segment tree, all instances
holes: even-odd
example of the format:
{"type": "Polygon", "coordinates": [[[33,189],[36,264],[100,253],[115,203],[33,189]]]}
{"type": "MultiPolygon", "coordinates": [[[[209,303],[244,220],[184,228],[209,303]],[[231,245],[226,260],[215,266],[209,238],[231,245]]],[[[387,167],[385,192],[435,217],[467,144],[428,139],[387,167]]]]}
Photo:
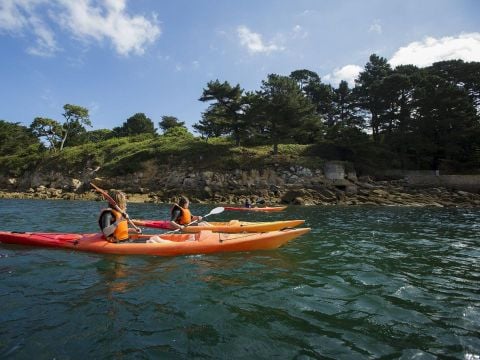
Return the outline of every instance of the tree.
{"type": "Polygon", "coordinates": [[[290,78],[294,79],[301,90],[307,94],[308,94],[308,88],[312,86],[314,84],[319,84],[320,82],[320,78],[318,74],[312,71],[304,69],[300,70],[297,70],[292,72],[291,71],[290,78]]]}
{"type": "Polygon", "coordinates": [[[388,148],[398,154],[399,160],[403,168],[407,165],[408,154],[412,152],[413,134],[414,130],[412,120],[416,110],[414,92],[417,87],[422,72],[416,67],[412,65],[403,65],[397,67],[391,74],[385,77],[381,86],[381,91],[383,95],[385,106],[385,113],[379,131],[383,133],[385,144],[388,148]]]}
{"type": "Polygon", "coordinates": [[[224,117],[224,113],[218,109],[215,111],[210,111],[210,112],[202,114],[202,119],[197,123],[192,126],[201,136],[206,138],[206,139],[214,137],[219,137],[229,132],[227,122],[224,117]]]}
{"type": "Polygon", "coordinates": [[[392,70],[386,59],[373,54],[369,57],[369,61],[365,66],[364,71],[360,73],[357,79],[355,80],[356,86],[354,90],[355,94],[361,108],[369,112],[370,124],[372,131],[374,141],[378,143],[380,139],[379,135],[380,131],[381,123],[384,119],[386,108],[382,90],[382,83],[385,77],[389,75],[392,71],[392,70]]]}
{"type": "Polygon", "coordinates": [[[185,127],[185,122],[183,122],[179,121],[177,117],[171,116],[162,116],[162,120],[159,123],[159,127],[161,128],[164,133],[170,129],[174,128],[175,127],[185,127]]]}
{"type": "Polygon", "coordinates": [[[47,141],[51,150],[56,151],[58,145],[61,144],[63,137],[62,138],[63,130],[62,125],[58,122],[52,119],[48,118],[36,117],[30,126],[30,131],[39,139],[43,139],[47,141]]]}
{"type": "Polygon", "coordinates": [[[342,80],[339,84],[338,89],[333,89],[332,112],[333,122],[336,124],[340,124],[344,127],[353,128],[363,129],[365,125],[363,120],[358,114],[357,105],[353,96],[352,91],[349,87],[346,81],[342,80]]]}
{"type": "Polygon", "coordinates": [[[60,147],[60,151],[63,150],[66,141],[69,134],[76,135],[82,132],[85,132],[83,125],[92,126],[89,117],[89,112],[87,108],[75,105],[67,104],[63,107],[65,112],[62,114],[65,119],[65,121],[62,127],[62,138],[60,147]]]}
{"type": "Polygon", "coordinates": [[[330,127],[334,124],[334,107],[333,103],[334,99],[334,92],[331,85],[322,83],[319,75],[312,71],[304,69],[294,71],[290,74],[290,78],[294,79],[302,91],[311,101],[316,107],[317,114],[321,116],[330,127]]]}
{"type": "Polygon", "coordinates": [[[415,114],[414,131],[416,138],[415,144],[420,157],[428,161],[432,169],[438,169],[442,160],[466,163],[473,160],[475,151],[480,145],[480,124],[475,108],[466,90],[453,85],[440,77],[427,72],[415,92],[416,109],[415,114]]]}
{"type": "Polygon", "coordinates": [[[472,101],[477,111],[477,114],[480,115],[480,62],[465,62],[462,60],[450,60],[435,63],[427,69],[430,73],[441,77],[453,85],[465,89],[472,101]]]}
{"type": "Polygon", "coordinates": [[[213,102],[206,111],[202,115],[203,124],[194,128],[198,129],[202,127],[205,132],[205,126],[210,126],[217,129],[224,134],[231,134],[235,140],[236,145],[239,146],[242,138],[245,136],[248,124],[245,121],[245,106],[242,95],[243,91],[238,84],[233,88],[227,81],[222,83],[218,80],[207,83],[207,89],[204,89],[199,101],[206,102],[213,102]]]}
{"type": "MultiPolygon", "coordinates": [[[[262,81],[261,91],[257,93],[259,97],[256,106],[252,107],[249,111],[255,111],[263,117],[262,121],[263,131],[269,138],[273,145],[273,153],[277,155],[279,141],[287,141],[292,139],[301,131],[305,129],[304,125],[307,123],[314,123],[318,124],[319,120],[315,113],[315,107],[308,98],[305,97],[295,80],[291,78],[274,74],[269,74],[267,80],[262,81]]],[[[310,134],[314,134],[316,129],[310,128],[310,134]]]]}
{"type": "Polygon", "coordinates": [[[35,144],[40,145],[38,140],[31,132],[27,127],[23,126],[18,123],[11,123],[0,119],[0,156],[13,155],[22,152],[22,150],[27,149],[31,145],[35,144]]]}
{"type": "Polygon", "coordinates": [[[144,113],[137,113],[132,116],[126,120],[121,127],[117,127],[113,129],[114,133],[118,136],[132,136],[145,133],[154,135],[156,133],[155,131],[154,124],[151,119],[147,117],[144,113]]]}

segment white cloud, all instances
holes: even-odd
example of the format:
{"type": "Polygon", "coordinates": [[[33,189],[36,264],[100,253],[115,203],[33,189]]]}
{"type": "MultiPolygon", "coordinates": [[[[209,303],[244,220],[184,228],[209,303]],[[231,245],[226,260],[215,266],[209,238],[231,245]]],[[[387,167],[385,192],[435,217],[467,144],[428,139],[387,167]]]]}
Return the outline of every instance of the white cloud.
{"type": "Polygon", "coordinates": [[[126,4],[126,0],[105,0],[103,8],[100,6],[96,7],[91,5],[89,0],[78,0],[74,1],[66,0],[59,0],[68,11],[60,15],[60,19],[63,26],[67,28],[77,37],[84,40],[93,39],[99,41],[106,39],[111,41],[120,55],[127,55],[130,53],[143,54],[147,45],[154,42],[161,32],[160,29],[156,24],[156,19],[152,22],[141,16],[131,16],[125,12],[126,4]]]}
{"type": "Polygon", "coordinates": [[[378,34],[382,34],[382,27],[379,20],[375,20],[370,26],[369,28],[369,32],[377,33],[378,34]]]}
{"type": "Polygon", "coordinates": [[[239,26],[237,29],[237,33],[240,39],[241,45],[245,46],[251,54],[260,53],[269,53],[275,51],[279,51],[284,50],[284,48],[273,43],[267,44],[269,45],[265,45],[260,34],[253,32],[246,26],[239,26]]]}
{"type": "Polygon", "coordinates": [[[28,52],[35,55],[47,56],[57,52],[58,48],[53,27],[58,22],[63,27],[69,30],[74,37],[83,41],[94,40],[99,42],[104,40],[111,41],[116,51],[121,55],[138,54],[143,54],[147,46],[155,41],[161,33],[155,14],[151,21],[143,16],[133,16],[127,13],[126,6],[126,0],[100,0],[96,1],[88,0],[1,0],[0,5],[0,29],[12,33],[23,34],[30,31],[35,37],[35,44],[28,47],[28,52]]]}
{"type": "Polygon", "coordinates": [[[43,56],[51,56],[58,50],[54,34],[48,26],[40,17],[35,14],[35,7],[39,5],[45,0],[4,0],[0,2],[0,30],[15,34],[22,34],[26,29],[30,29],[35,37],[35,43],[28,47],[27,52],[34,55],[43,56]]]}
{"type": "Polygon", "coordinates": [[[36,38],[35,45],[28,48],[27,52],[33,55],[48,57],[53,55],[60,49],[58,49],[54,34],[48,26],[40,19],[34,16],[32,16],[29,20],[36,38]]]}
{"type": "Polygon", "coordinates": [[[421,67],[428,66],[435,62],[447,60],[460,59],[466,61],[480,61],[480,33],[469,33],[463,34],[456,37],[445,37],[438,39],[431,37],[426,37],[423,41],[413,42],[404,47],[401,47],[392,57],[389,61],[392,66],[397,66],[403,64],[412,64],[421,67]]]}
{"type": "Polygon", "coordinates": [[[25,16],[20,10],[14,2],[13,0],[5,0],[0,2],[0,30],[15,31],[21,30],[26,24],[28,22],[25,16]]]}
{"type": "Polygon", "coordinates": [[[340,68],[336,68],[332,74],[328,74],[322,79],[336,86],[343,80],[346,81],[352,88],[355,84],[355,80],[360,72],[364,69],[357,65],[347,65],[340,68]]]}

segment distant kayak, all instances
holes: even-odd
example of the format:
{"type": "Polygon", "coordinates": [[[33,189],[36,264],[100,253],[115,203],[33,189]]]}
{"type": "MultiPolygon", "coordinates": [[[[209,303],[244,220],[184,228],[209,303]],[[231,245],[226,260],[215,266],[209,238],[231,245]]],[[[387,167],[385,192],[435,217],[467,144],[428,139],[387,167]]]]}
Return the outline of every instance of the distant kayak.
{"type": "MultiPolygon", "coordinates": [[[[208,222],[209,225],[186,226],[182,231],[189,233],[196,233],[205,230],[216,232],[232,233],[249,232],[265,232],[285,229],[286,228],[292,228],[304,224],[305,220],[290,220],[266,222],[248,222],[236,220],[232,220],[228,222],[208,222]]],[[[132,220],[136,226],[164,229],[171,229],[169,221],[161,220],[132,220]]]]}
{"type": "Polygon", "coordinates": [[[250,211],[269,212],[280,211],[284,210],[288,207],[286,206],[279,206],[275,207],[253,207],[249,208],[245,207],[224,207],[225,210],[234,211],[250,211]]]}
{"type": "Polygon", "coordinates": [[[298,228],[260,233],[250,233],[234,234],[216,233],[209,231],[204,231],[194,234],[162,234],[154,236],[156,242],[147,242],[153,235],[131,235],[131,242],[112,243],[105,240],[101,233],[89,234],[12,232],[0,231],[0,243],[26,245],[57,248],[64,248],[72,250],[121,255],[141,255],[174,256],[181,255],[260,250],[268,250],[275,249],[296,238],[309,232],[311,228],[298,228]]]}

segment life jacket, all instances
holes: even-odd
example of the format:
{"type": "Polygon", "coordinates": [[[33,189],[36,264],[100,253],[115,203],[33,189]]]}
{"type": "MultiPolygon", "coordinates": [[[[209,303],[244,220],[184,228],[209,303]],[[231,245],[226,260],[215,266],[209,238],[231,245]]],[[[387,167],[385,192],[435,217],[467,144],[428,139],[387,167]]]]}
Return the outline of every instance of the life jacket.
{"type": "Polygon", "coordinates": [[[192,222],[192,216],[190,210],[188,209],[183,208],[177,204],[174,204],[174,205],[171,210],[171,215],[173,215],[173,213],[177,208],[180,209],[181,213],[181,214],[180,218],[178,222],[176,220],[178,219],[174,219],[174,221],[178,223],[180,225],[186,225],[192,222]]]}
{"type": "Polygon", "coordinates": [[[108,237],[107,240],[112,241],[123,241],[128,239],[129,238],[128,227],[128,222],[119,211],[113,209],[107,208],[109,209],[103,209],[99,217],[99,226],[101,227],[102,225],[100,221],[100,220],[102,216],[105,212],[111,212],[115,218],[115,220],[118,224],[112,235],[113,236],[108,237]]]}

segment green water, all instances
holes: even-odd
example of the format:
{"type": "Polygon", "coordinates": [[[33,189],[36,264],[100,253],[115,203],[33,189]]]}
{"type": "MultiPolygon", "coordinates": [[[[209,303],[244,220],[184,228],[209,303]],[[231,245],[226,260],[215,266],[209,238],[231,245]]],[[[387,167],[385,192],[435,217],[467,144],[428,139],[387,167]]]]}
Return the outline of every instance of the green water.
{"type": "MultiPolygon", "coordinates": [[[[236,218],[251,221],[303,218],[313,231],[274,251],[162,258],[143,256],[113,256],[0,244],[0,359],[194,359],[310,359],[424,359],[447,358],[479,360],[480,353],[480,209],[450,209],[375,207],[289,207],[285,212],[268,214],[223,212],[210,218],[218,221],[236,218]]],[[[1,230],[30,231],[95,232],[98,213],[103,204],[95,202],[0,200],[1,230]]],[[[133,218],[167,218],[167,205],[131,204],[128,210],[133,218]]],[[[207,214],[213,207],[192,204],[194,214],[207,214]]]]}

